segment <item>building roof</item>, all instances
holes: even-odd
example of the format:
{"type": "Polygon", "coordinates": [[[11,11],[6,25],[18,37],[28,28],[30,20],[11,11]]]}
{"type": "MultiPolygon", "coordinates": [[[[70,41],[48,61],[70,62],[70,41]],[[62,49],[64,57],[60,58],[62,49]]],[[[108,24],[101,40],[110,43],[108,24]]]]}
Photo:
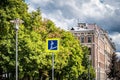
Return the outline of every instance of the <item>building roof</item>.
{"type": "Polygon", "coordinates": [[[78,27],[72,27],[71,30],[78,31],[90,31],[94,29],[86,29],[78,27]]]}

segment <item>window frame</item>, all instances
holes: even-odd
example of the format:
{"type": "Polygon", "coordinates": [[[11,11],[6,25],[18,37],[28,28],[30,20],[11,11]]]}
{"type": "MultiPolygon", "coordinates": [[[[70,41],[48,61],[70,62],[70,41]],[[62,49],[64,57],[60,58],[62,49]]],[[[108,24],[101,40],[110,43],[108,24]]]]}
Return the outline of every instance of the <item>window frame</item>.
{"type": "Polygon", "coordinates": [[[85,43],[85,37],[84,36],[80,36],[80,41],[81,43],[85,43]]]}
{"type": "Polygon", "coordinates": [[[88,36],[87,38],[87,42],[90,43],[94,42],[92,40],[92,36],[88,36]]]}

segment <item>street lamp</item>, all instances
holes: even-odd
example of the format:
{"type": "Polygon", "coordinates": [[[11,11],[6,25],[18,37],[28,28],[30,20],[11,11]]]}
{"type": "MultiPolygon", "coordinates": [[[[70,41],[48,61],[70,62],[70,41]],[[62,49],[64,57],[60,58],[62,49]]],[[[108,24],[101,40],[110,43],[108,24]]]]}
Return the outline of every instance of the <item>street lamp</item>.
{"type": "Polygon", "coordinates": [[[16,80],[18,80],[18,36],[19,24],[24,22],[18,18],[14,20],[9,21],[12,23],[14,23],[15,27],[16,35],[16,80]]]}

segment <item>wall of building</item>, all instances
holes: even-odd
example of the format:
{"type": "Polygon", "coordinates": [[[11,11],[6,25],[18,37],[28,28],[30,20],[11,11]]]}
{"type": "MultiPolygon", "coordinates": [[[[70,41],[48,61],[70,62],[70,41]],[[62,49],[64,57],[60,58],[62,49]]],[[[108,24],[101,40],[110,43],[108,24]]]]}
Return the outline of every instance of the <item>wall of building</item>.
{"type": "Polygon", "coordinates": [[[96,80],[106,80],[107,76],[106,74],[106,70],[107,70],[110,63],[109,62],[111,54],[113,54],[113,53],[115,50],[114,46],[113,46],[111,41],[110,41],[107,32],[102,29],[95,24],[91,25],[92,24],[88,25],[90,24],[85,25],[85,24],[80,25],[79,23],[80,30],[77,29],[77,32],[75,29],[70,31],[77,37],[77,40],[78,38],[81,42],[81,44],[89,47],[90,49],[91,47],[91,54],[92,60],[92,64],[96,72],[96,80]],[[84,36],[84,41],[81,41],[82,39],[80,38],[83,38],[84,36]],[[90,40],[90,36],[91,38],[91,43],[90,40]]]}

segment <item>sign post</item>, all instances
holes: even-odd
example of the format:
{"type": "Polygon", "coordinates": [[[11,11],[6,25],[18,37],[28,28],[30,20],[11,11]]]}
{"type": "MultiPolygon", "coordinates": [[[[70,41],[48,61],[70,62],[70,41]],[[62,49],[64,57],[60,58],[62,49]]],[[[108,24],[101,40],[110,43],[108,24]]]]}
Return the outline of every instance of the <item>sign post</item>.
{"type": "Polygon", "coordinates": [[[53,52],[58,52],[59,50],[59,39],[57,38],[50,38],[52,39],[47,39],[46,42],[47,46],[46,47],[47,52],[52,52],[52,76],[52,80],[54,80],[54,53],[53,52]]]}
{"type": "Polygon", "coordinates": [[[54,53],[52,53],[52,80],[54,80],[54,53]]]}

